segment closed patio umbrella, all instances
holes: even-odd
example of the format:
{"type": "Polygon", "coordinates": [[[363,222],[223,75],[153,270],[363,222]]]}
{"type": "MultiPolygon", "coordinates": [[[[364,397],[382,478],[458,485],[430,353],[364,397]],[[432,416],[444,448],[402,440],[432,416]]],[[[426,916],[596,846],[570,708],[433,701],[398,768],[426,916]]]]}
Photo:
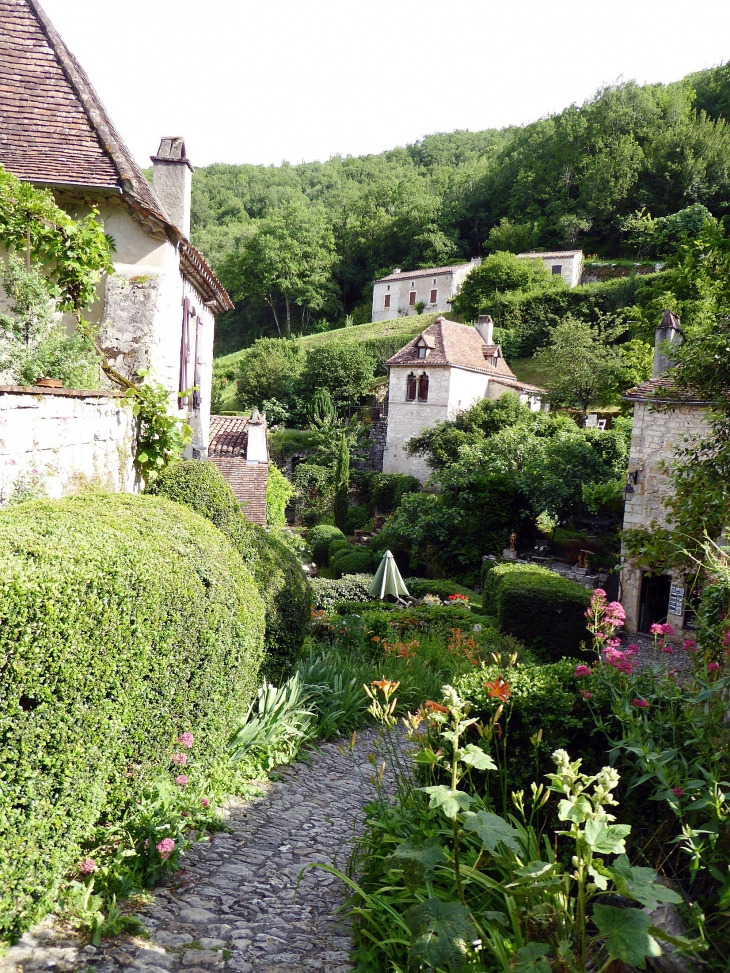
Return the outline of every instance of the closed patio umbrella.
{"type": "Polygon", "coordinates": [[[410,597],[409,593],[392,554],[388,549],[384,554],[369,590],[369,595],[375,598],[384,599],[386,595],[390,595],[397,599],[410,597]]]}

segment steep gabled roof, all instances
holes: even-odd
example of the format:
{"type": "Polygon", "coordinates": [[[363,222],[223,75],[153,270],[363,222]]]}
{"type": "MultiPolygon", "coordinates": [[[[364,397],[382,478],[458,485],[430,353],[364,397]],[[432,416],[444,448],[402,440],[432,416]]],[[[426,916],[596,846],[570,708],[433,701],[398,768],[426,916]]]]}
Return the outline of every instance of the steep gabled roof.
{"type": "Polygon", "coordinates": [[[249,416],[232,416],[210,415],[210,437],[208,455],[212,457],[239,457],[246,458],[248,438],[249,416]]]}
{"type": "Polygon", "coordinates": [[[425,330],[410,341],[386,362],[390,366],[396,365],[405,366],[456,366],[500,377],[508,380],[517,381],[501,354],[501,349],[495,345],[487,346],[479,332],[474,327],[449,321],[441,315],[425,330]],[[422,336],[428,340],[432,348],[426,359],[418,357],[417,343],[422,336]],[[491,363],[496,358],[496,364],[491,363]]]}
{"type": "Polygon", "coordinates": [[[672,374],[664,374],[646,381],[635,387],[628,390],[622,397],[628,401],[646,401],[646,402],[701,405],[707,405],[690,390],[677,387],[672,374]]]}

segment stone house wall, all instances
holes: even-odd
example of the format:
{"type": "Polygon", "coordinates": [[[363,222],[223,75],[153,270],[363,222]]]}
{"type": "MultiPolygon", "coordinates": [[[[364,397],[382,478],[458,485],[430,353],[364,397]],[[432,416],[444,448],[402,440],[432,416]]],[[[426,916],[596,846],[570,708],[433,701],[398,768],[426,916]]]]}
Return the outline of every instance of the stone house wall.
{"type": "Polygon", "coordinates": [[[467,275],[479,265],[480,261],[475,261],[459,266],[452,270],[433,273],[427,276],[416,276],[387,281],[376,281],[373,286],[373,296],[371,318],[373,322],[394,319],[400,316],[399,311],[405,311],[409,317],[416,314],[415,308],[409,304],[410,291],[416,291],[416,303],[424,302],[426,313],[450,310],[450,298],[456,297],[467,275]],[[391,305],[388,309],[384,307],[385,294],[391,294],[391,305]],[[437,301],[433,305],[430,300],[432,288],[437,290],[437,301]]]}
{"type": "MultiPolygon", "coordinates": [[[[662,463],[671,463],[676,450],[686,438],[707,432],[708,428],[703,407],[696,405],[678,405],[663,407],[639,400],[635,404],[628,470],[639,473],[631,500],[626,501],[624,513],[624,529],[648,529],[654,520],[661,526],[667,526],[667,512],[663,502],[672,490],[671,481],[661,467],[662,463]]],[[[641,593],[643,572],[627,561],[623,566],[621,578],[622,590],[622,603],[626,612],[626,626],[628,631],[637,632],[640,621],[641,593]]],[[[684,629],[684,614],[668,614],[667,621],[678,630],[684,629]]],[[[684,587],[683,579],[676,577],[677,586],[684,587]]]]}
{"type": "Polygon", "coordinates": [[[405,451],[405,444],[423,430],[449,418],[450,374],[453,369],[449,367],[427,367],[425,360],[423,366],[391,366],[389,388],[387,438],[383,459],[383,473],[402,473],[415,476],[424,484],[433,472],[422,456],[408,456],[405,451]],[[425,372],[429,378],[428,402],[408,401],[406,397],[407,391],[407,377],[412,372],[418,376],[425,372]]]}
{"type": "Polygon", "coordinates": [[[110,492],[137,492],[140,486],[136,479],[133,463],[135,424],[130,405],[121,401],[121,393],[0,387],[0,506],[9,500],[16,491],[37,490],[55,498],[90,487],[110,492]]]}

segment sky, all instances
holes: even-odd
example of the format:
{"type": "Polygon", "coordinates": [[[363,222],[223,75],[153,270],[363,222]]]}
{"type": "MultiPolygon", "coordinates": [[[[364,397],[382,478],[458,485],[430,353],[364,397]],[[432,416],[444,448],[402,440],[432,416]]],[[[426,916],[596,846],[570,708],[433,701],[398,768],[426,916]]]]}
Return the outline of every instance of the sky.
{"type": "Polygon", "coordinates": [[[40,0],[55,26],[85,69],[138,162],[148,166],[162,135],[184,135],[189,159],[198,167],[217,162],[275,165],[378,152],[415,141],[430,133],[524,124],[590,98],[599,87],[622,80],[665,83],[730,59],[730,2],[726,0],[617,0],[604,5],[523,0],[272,0],[40,0]]]}

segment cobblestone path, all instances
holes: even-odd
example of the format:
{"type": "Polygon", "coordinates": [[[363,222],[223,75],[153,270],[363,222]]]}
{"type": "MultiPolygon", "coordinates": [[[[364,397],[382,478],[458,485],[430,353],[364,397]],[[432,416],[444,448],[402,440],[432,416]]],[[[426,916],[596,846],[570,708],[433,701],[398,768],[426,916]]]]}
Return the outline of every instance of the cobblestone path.
{"type": "Polygon", "coordinates": [[[334,913],[343,900],[342,882],[323,870],[307,870],[294,895],[300,870],[309,863],[322,862],[344,867],[363,807],[373,795],[370,779],[374,769],[366,758],[375,750],[376,731],[370,729],[358,736],[354,754],[333,743],[324,744],[308,762],[277,769],[279,780],[266,785],[266,795],[245,803],[241,800],[230,807],[228,823],[232,833],[216,834],[213,843],[197,843],[189,854],[185,870],[152,891],[152,901],[138,914],[150,932],[149,940],[127,936],[103,943],[98,949],[72,938],[51,916],[26,935],[0,959],[0,973],[22,973],[33,970],[84,971],[102,973],[130,970],[142,973],[224,973],[278,973],[307,969],[341,973],[353,969],[348,960],[351,941],[345,921],[334,913]]]}

